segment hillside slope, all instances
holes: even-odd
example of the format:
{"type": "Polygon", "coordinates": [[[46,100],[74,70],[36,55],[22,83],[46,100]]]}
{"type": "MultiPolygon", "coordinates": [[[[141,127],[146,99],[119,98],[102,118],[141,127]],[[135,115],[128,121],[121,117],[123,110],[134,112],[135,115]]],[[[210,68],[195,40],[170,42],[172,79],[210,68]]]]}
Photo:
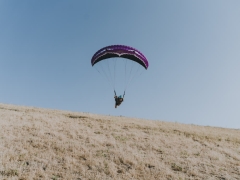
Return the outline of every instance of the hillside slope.
{"type": "Polygon", "coordinates": [[[227,179],[233,179],[240,180],[240,130],[229,129],[191,125],[158,121],[143,120],[124,117],[116,117],[74,112],[64,111],[0,104],[0,179],[19,179],[23,180],[42,179],[73,179],[77,180],[90,179],[144,179],[148,180],[155,179],[227,179]]]}

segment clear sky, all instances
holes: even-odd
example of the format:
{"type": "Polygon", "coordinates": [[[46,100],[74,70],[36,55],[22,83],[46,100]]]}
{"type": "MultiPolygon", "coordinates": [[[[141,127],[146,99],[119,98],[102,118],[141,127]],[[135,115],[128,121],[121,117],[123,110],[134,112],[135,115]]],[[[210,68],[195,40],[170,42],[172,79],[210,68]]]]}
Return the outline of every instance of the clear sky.
{"type": "Polygon", "coordinates": [[[170,1],[150,0],[146,1],[134,0],[123,0],[119,1],[105,0],[98,1],[62,0],[41,1],[23,0],[0,0],[0,102],[10,104],[102,114],[118,115],[148,119],[170,121],[191,124],[215,126],[240,129],[240,0],[226,0],[198,1],[184,0],[180,1],[174,0],[170,1]],[[114,107],[113,89],[90,63],[92,56],[99,48],[114,44],[120,44],[132,46],[141,51],[149,60],[149,68],[127,89],[125,100],[121,106],[116,109],[114,107]]]}

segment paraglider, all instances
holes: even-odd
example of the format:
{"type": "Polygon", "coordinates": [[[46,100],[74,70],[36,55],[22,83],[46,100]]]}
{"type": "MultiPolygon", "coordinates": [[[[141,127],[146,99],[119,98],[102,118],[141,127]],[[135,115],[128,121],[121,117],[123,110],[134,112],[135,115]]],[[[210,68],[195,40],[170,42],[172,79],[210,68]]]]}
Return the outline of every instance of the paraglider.
{"type": "Polygon", "coordinates": [[[147,58],[139,51],[136,49],[129,46],[121,45],[110,45],[112,46],[107,46],[97,51],[92,57],[91,62],[92,66],[96,66],[96,64],[100,64],[100,66],[101,70],[97,69],[99,73],[104,75],[113,88],[115,96],[114,95],[115,101],[115,108],[120,105],[123,101],[124,100],[125,92],[128,86],[136,76],[137,75],[139,74],[139,69],[143,69],[147,70],[149,65],[147,58]],[[119,71],[121,72],[120,79],[116,82],[119,82],[119,80],[123,80],[122,75],[124,71],[125,73],[125,85],[123,96],[117,96],[115,89],[116,81],[116,74],[117,68],[121,68],[122,67],[126,69],[119,71]],[[125,60],[123,65],[122,66],[118,65],[116,67],[116,63],[121,61],[119,60],[125,60]],[[101,65],[104,64],[105,68],[101,65]],[[112,63],[112,67],[110,69],[110,67],[112,63]],[[105,64],[102,62],[106,62],[105,64]],[[130,63],[130,67],[128,67],[129,65],[130,63]],[[107,61],[110,60],[112,61],[107,61]]]}
{"type": "Polygon", "coordinates": [[[120,105],[123,101],[124,100],[122,96],[121,95],[119,96],[114,95],[116,96],[114,96],[115,100],[115,108],[117,108],[117,106],[121,106],[120,105]]]}

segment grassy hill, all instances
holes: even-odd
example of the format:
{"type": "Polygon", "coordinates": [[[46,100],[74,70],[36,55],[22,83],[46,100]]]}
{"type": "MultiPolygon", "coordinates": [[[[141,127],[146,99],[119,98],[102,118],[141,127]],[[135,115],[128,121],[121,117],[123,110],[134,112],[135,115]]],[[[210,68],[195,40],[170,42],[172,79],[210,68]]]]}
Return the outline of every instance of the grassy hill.
{"type": "Polygon", "coordinates": [[[153,179],[170,180],[199,179],[240,180],[240,130],[228,129],[193,125],[189,125],[159,121],[145,120],[123,117],[106,116],[86,113],[64,111],[0,104],[0,179],[33,180],[42,179],[65,180],[69,179],[80,180],[90,179],[94,180],[107,179],[144,179],[149,180],[153,179]]]}

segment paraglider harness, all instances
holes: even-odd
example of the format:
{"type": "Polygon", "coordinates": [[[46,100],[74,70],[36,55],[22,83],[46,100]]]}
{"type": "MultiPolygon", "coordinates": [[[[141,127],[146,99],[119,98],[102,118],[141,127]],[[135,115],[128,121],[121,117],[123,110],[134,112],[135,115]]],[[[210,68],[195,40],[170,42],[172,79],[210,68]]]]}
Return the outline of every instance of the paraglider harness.
{"type": "Polygon", "coordinates": [[[125,94],[125,90],[123,96],[124,97],[118,96],[117,96],[115,91],[114,89],[115,97],[114,95],[115,101],[115,109],[117,106],[121,106],[120,105],[123,101],[125,94]]]}

